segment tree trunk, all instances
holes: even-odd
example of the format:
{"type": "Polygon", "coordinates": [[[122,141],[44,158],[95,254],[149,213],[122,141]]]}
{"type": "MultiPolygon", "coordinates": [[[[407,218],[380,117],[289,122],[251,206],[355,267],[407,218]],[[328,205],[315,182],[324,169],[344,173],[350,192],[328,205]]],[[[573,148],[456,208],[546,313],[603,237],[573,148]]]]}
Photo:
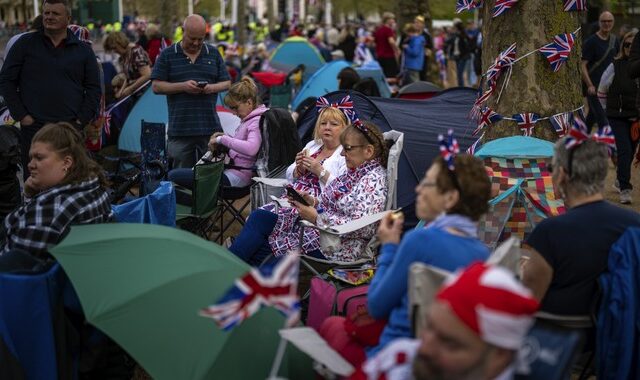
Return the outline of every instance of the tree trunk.
{"type": "MultiPolygon", "coordinates": [[[[508,69],[503,70],[495,91],[486,104],[499,114],[508,117],[520,113],[535,113],[542,117],[547,117],[563,112],[574,110],[583,104],[579,66],[581,54],[581,39],[578,31],[570,58],[559,71],[554,73],[545,57],[537,52],[515,63],[508,86],[501,94],[499,104],[496,100],[503,83],[508,76],[508,69]]],[[[483,38],[482,67],[485,72],[500,52],[517,42],[517,52],[516,57],[520,57],[552,41],[557,34],[574,32],[579,26],[579,12],[564,12],[562,1],[534,0],[520,1],[512,8],[495,18],[490,17],[496,0],[489,0],[484,2],[483,17],[483,38]]],[[[503,120],[489,127],[485,135],[485,142],[506,136],[523,135],[515,121],[503,120]]],[[[554,142],[558,137],[548,119],[535,124],[533,136],[554,142]]]]}
{"type": "Polygon", "coordinates": [[[160,14],[159,16],[161,24],[161,31],[163,35],[172,38],[174,33],[173,28],[173,20],[176,15],[178,10],[177,5],[175,0],[159,0],[159,8],[160,14]]]}
{"type": "Polygon", "coordinates": [[[238,45],[240,49],[240,53],[244,52],[244,47],[247,41],[247,21],[246,6],[246,2],[242,0],[238,1],[237,22],[237,39],[238,45]]]}

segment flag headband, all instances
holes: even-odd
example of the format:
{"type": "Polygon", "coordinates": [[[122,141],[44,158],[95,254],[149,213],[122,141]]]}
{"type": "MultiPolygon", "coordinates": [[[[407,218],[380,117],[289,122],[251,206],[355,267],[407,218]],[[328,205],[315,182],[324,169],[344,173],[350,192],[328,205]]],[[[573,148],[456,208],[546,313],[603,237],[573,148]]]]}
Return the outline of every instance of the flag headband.
{"type": "Polygon", "coordinates": [[[573,157],[576,150],[588,140],[592,140],[597,143],[605,145],[610,156],[616,151],[616,144],[614,135],[610,126],[599,127],[597,132],[591,135],[589,134],[587,126],[580,117],[575,117],[567,138],[565,140],[564,145],[568,152],[568,173],[571,177],[571,172],[573,157]]]}
{"type": "Polygon", "coordinates": [[[438,139],[440,148],[440,155],[443,159],[446,165],[447,171],[452,181],[455,188],[459,191],[461,191],[461,188],[459,184],[455,170],[455,159],[460,151],[458,141],[454,138],[452,129],[449,129],[446,138],[442,134],[438,135],[438,139]]]}
{"type": "Polygon", "coordinates": [[[368,143],[375,145],[368,128],[358,117],[354,107],[354,103],[349,94],[336,103],[332,103],[326,98],[322,96],[318,97],[316,103],[316,107],[318,114],[327,108],[335,108],[343,112],[352,125],[364,135],[368,143]]]}

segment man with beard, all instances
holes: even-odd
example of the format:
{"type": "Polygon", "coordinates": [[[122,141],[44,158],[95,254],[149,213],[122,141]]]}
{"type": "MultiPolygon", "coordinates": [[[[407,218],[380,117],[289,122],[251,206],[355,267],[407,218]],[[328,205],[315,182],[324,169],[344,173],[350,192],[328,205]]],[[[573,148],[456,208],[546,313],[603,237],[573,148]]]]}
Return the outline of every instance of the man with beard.
{"type": "Polygon", "coordinates": [[[533,315],[538,308],[538,303],[533,297],[531,291],[516,280],[513,274],[504,268],[477,263],[449,277],[438,293],[428,312],[426,324],[419,340],[403,338],[395,340],[367,362],[351,376],[350,380],[357,380],[385,378],[389,380],[407,380],[412,378],[416,380],[507,380],[513,377],[516,354],[534,321],[533,315]]]}

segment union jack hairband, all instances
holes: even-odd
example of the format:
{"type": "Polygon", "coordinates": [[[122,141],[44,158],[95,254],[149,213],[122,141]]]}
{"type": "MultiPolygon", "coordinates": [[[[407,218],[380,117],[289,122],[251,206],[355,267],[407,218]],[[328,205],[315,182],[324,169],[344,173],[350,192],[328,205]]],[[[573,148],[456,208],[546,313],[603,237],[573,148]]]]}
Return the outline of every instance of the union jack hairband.
{"type": "Polygon", "coordinates": [[[347,118],[353,124],[357,118],[354,107],[354,104],[350,96],[351,95],[347,95],[336,103],[330,103],[328,99],[322,96],[318,97],[316,103],[316,108],[318,113],[322,112],[325,108],[335,108],[343,112],[347,118]]]}
{"type": "Polygon", "coordinates": [[[440,134],[438,137],[440,148],[440,154],[446,163],[449,170],[453,172],[455,171],[455,158],[459,152],[459,145],[457,141],[453,136],[453,130],[449,128],[447,138],[440,134]]]}
{"type": "Polygon", "coordinates": [[[606,145],[610,157],[616,149],[615,137],[614,136],[611,127],[607,125],[599,128],[595,134],[589,135],[587,126],[578,115],[574,119],[573,124],[565,141],[565,147],[568,151],[568,156],[567,169],[569,176],[571,176],[572,170],[572,165],[574,153],[584,142],[590,139],[598,143],[606,145]]]}

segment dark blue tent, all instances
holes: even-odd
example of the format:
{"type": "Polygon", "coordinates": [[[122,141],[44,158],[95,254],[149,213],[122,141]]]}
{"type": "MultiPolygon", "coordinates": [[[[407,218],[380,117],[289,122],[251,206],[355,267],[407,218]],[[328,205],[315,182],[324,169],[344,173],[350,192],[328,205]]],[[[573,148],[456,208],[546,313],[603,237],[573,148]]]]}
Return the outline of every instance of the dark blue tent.
{"type": "MultiPolygon", "coordinates": [[[[433,160],[439,153],[438,134],[446,134],[448,129],[452,128],[463,152],[477,139],[471,135],[476,123],[468,117],[478,91],[468,88],[453,88],[442,92],[429,100],[408,100],[393,98],[369,98],[360,93],[351,91],[338,91],[325,95],[331,102],[336,102],[348,94],[352,96],[358,116],[364,120],[370,120],[381,128],[383,132],[393,129],[404,133],[404,143],[403,154],[399,165],[397,201],[405,214],[408,227],[417,224],[414,207],[415,199],[415,188],[424,175],[433,160]]],[[[299,134],[304,143],[310,141],[317,116],[316,108],[312,107],[300,116],[299,134]]]]}

